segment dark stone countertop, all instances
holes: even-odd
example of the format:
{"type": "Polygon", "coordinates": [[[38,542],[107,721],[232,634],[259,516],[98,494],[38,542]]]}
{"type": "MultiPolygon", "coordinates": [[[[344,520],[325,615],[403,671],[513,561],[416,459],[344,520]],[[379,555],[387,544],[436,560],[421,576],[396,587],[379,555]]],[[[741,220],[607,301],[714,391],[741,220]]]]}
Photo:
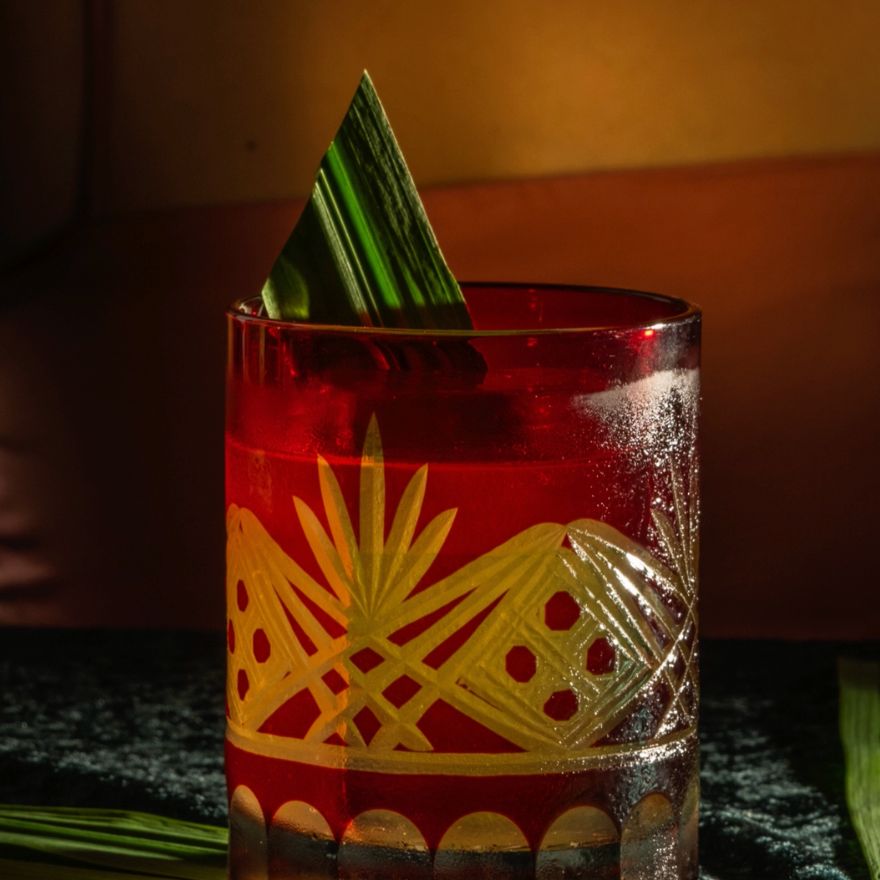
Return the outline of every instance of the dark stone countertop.
{"type": "MultiPolygon", "coordinates": [[[[224,649],[222,634],[175,631],[0,630],[0,802],[136,809],[221,824],[226,810],[222,761],[224,649]]],[[[843,762],[837,727],[836,657],[880,653],[878,645],[793,642],[705,641],[702,648],[701,773],[701,860],[706,880],[869,880],[846,809],[843,762]]]]}

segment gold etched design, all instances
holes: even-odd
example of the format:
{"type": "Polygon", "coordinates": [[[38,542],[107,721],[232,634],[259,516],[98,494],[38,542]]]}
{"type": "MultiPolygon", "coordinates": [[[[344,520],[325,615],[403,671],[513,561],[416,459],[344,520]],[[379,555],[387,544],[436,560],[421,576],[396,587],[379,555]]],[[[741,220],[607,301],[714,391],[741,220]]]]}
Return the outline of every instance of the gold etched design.
{"type": "Polygon", "coordinates": [[[609,815],[597,806],[581,806],[571,807],[556,818],[544,834],[536,856],[535,880],[556,880],[560,878],[588,877],[592,880],[620,880],[620,845],[618,828],[609,815]]]}
{"type": "Polygon", "coordinates": [[[265,819],[259,802],[253,791],[245,786],[240,785],[235,789],[230,800],[229,813],[229,860],[228,871],[230,880],[268,880],[267,830],[265,819]]]}
{"type": "Polygon", "coordinates": [[[353,844],[405,849],[415,852],[428,852],[428,847],[422,834],[412,821],[398,812],[382,809],[374,809],[358,814],[349,824],[342,838],[342,845],[349,843],[353,844]]]}
{"type": "Polygon", "coordinates": [[[497,851],[506,853],[527,852],[531,850],[521,829],[508,817],[495,812],[477,812],[467,814],[459,819],[445,832],[438,847],[438,854],[449,851],[458,852],[478,852],[497,851]]]}
{"type": "Polygon", "coordinates": [[[259,732],[264,722],[289,701],[307,690],[317,708],[316,717],[302,736],[303,745],[324,764],[350,760],[353,752],[386,759],[395,766],[414,752],[439,757],[419,722],[441,700],[520,750],[541,754],[582,755],[615,728],[650,687],[663,686],[668,700],[659,729],[641,733],[639,742],[663,742],[692,727],[695,701],[695,652],[696,520],[685,504],[689,496],[673,474],[674,518],[655,512],[654,523],[669,566],[608,525],[594,520],[534,525],[430,587],[420,584],[454,524],[455,509],[441,512],[416,535],[427,484],[428,466],[421,467],[408,482],[385,536],[385,480],[381,438],[374,418],[368,428],[361,460],[357,534],[336,476],[325,459],[316,461],[326,523],[299,497],[292,505],[325,581],[320,584],[282,550],[251,511],[231,505],[228,512],[228,599],[231,649],[228,691],[230,731],[239,742],[259,742],[261,752],[288,751],[295,740],[259,732]],[[600,640],[613,652],[613,664],[597,673],[589,671],[589,656],[600,640]],[[534,658],[534,668],[519,676],[510,671],[514,648],[534,658]],[[552,606],[566,603],[575,610],[550,618],[552,606]]]}
{"type": "Polygon", "coordinates": [[[534,876],[533,853],[522,831],[510,818],[495,812],[476,812],[463,816],[448,829],[439,843],[434,860],[434,879],[439,880],[459,880],[472,877],[490,877],[494,880],[516,880],[523,877],[534,876]]]}
{"type": "Polygon", "coordinates": [[[272,820],[272,828],[280,829],[290,835],[300,835],[317,839],[333,840],[333,834],[327,821],[315,807],[303,801],[287,801],[276,810],[272,820]]]}
{"type": "Polygon", "coordinates": [[[596,806],[577,806],[567,810],[554,821],[547,830],[540,845],[541,851],[566,850],[576,848],[600,847],[618,842],[619,834],[616,826],[608,814],[596,806]]]}
{"type": "Polygon", "coordinates": [[[314,807],[302,801],[288,801],[277,810],[268,827],[268,880],[338,880],[339,876],[336,863],[337,843],[328,823],[322,814],[314,807]]]}
{"type": "Polygon", "coordinates": [[[644,797],[633,809],[626,821],[621,835],[620,872],[621,880],[677,880],[680,876],[678,862],[678,827],[670,800],[662,793],[653,793],[644,797]]]}
{"type": "Polygon", "coordinates": [[[697,739],[695,729],[674,733],[647,746],[639,742],[599,746],[595,745],[568,752],[553,752],[552,763],[548,763],[548,755],[540,751],[484,754],[441,752],[424,753],[403,751],[380,752],[334,745],[316,744],[290,737],[258,733],[243,729],[230,720],[227,726],[227,739],[235,747],[254,754],[285,761],[293,761],[331,769],[341,767],[351,770],[374,771],[393,774],[511,776],[536,775],[547,773],[550,766],[554,773],[571,773],[642,768],[679,759],[693,752],[697,739]]]}
{"type": "Polygon", "coordinates": [[[432,855],[420,831],[412,821],[398,812],[382,809],[367,810],[354,817],[343,834],[338,851],[338,880],[362,880],[381,877],[402,878],[409,880],[432,880],[432,855]]]}
{"type": "Polygon", "coordinates": [[[687,486],[679,469],[670,466],[670,474],[673,519],[660,509],[652,509],[652,520],[661,545],[669,561],[670,566],[664,586],[674,596],[681,613],[671,634],[672,640],[663,666],[664,678],[672,688],[672,697],[668,701],[657,732],[659,736],[693,723],[696,716],[699,698],[699,686],[697,668],[697,594],[699,559],[699,531],[700,515],[699,472],[695,462],[691,462],[687,486]]]}

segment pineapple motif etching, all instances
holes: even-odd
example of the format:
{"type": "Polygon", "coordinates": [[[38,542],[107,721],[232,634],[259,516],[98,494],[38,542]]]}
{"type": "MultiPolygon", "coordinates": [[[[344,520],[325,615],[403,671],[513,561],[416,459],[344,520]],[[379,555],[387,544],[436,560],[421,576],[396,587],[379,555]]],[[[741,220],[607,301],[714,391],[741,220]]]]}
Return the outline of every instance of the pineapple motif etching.
{"type": "MultiPolygon", "coordinates": [[[[251,511],[231,505],[227,515],[230,674],[228,692],[230,735],[247,747],[268,753],[291,748],[322,764],[363,758],[371,766],[426,767],[451,754],[435,748],[421,723],[435,705],[444,703],[509,746],[505,751],[520,760],[572,757],[635,742],[660,743],[692,730],[696,703],[696,617],[697,515],[695,485],[687,491],[677,470],[671,469],[671,509],[653,512],[653,531],[662,560],[607,524],[591,519],[534,525],[433,584],[422,583],[454,524],[456,509],[441,512],[417,532],[428,482],[427,464],[413,474],[385,531],[385,477],[380,433],[374,418],[366,434],[361,465],[356,530],[336,476],[326,459],[316,459],[324,519],[297,497],[291,506],[324,578],[321,584],[283,551],[251,511]],[[300,738],[278,737],[262,729],[274,712],[306,692],[318,709],[300,738]],[[649,729],[627,731],[624,723],[649,692],[663,705],[649,729]]],[[[485,772],[486,756],[455,754],[457,772],[485,772]]]]}

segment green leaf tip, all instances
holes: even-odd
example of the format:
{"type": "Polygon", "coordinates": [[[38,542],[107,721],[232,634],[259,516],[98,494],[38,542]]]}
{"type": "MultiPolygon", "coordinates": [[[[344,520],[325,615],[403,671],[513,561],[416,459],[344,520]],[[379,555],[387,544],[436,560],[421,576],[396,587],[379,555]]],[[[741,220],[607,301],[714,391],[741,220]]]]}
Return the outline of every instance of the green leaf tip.
{"type": "Polygon", "coordinates": [[[846,794],[851,818],[864,854],[872,880],[880,880],[880,663],[860,660],[841,659],[838,664],[840,693],[840,731],[846,763],[846,794]]]}
{"type": "Polygon", "coordinates": [[[472,325],[462,293],[442,254],[405,161],[369,75],[365,70],[347,113],[318,170],[310,199],[263,286],[262,296],[266,311],[271,318],[310,323],[418,328],[470,329],[472,325]]]}

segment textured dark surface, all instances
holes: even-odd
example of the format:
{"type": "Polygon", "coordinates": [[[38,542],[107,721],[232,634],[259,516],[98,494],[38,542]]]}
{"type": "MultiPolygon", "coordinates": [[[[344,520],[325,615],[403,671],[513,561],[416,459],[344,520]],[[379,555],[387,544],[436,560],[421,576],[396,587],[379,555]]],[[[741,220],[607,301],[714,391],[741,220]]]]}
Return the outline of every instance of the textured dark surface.
{"type": "MultiPolygon", "coordinates": [[[[0,802],[113,807],[144,810],[218,823],[226,821],[222,759],[224,650],[222,635],[186,632],[0,631],[0,802]]],[[[845,809],[843,764],[837,729],[836,657],[845,654],[878,654],[877,645],[846,646],[818,643],[711,641],[703,645],[701,858],[706,880],[867,880],[868,875],[845,809]]]]}

